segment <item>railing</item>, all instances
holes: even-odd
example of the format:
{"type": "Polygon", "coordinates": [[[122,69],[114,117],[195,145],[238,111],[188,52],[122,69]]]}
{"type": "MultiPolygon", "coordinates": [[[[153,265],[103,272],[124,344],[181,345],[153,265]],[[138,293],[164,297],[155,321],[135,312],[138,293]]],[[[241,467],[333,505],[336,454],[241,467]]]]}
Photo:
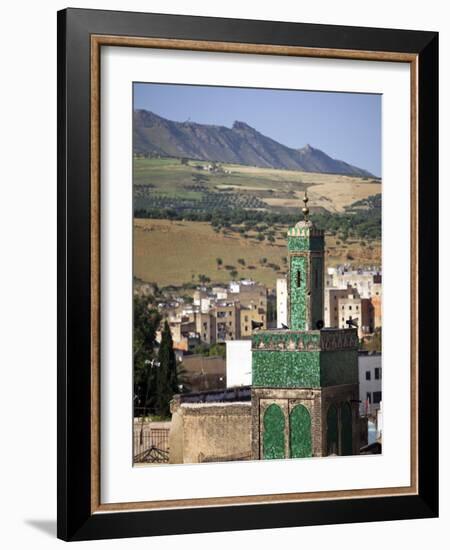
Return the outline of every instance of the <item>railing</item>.
{"type": "Polygon", "coordinates": [[[140,427],[135,426],[134,443],[133,447],[134,463],[167,463],[169,460],[169,447],[168,443],[169,437],[169,429],[165,428],[155,428],[145,429],[141,431],[140,427]]]}

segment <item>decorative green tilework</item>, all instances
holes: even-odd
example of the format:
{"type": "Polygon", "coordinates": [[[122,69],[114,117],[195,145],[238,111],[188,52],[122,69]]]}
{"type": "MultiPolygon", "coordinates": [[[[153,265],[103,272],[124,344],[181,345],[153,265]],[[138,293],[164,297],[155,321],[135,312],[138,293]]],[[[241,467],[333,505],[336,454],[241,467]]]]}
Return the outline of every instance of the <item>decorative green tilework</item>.
{"type": "Polygon", "coordinates": [[[352,416],[351,407],[349,403],[343,403],[341,406],[341,455],[347,456],[353,454],[352,435],[352,416]]]}
{"type": "Polygon", "coordinates": [[[307,282],[307,256],[291,256],[290,261],[290,286],[289,290],[290,308],[290,330],[306,330],[307,312],[306,304],[307,282]]]}
{"type": "Polygon", "coordinates": [[[327,412],[327,455],[338,455],[338,419],[336,406],[331,405],[327,412]]]}
{"type": "Polygon", "coordinates": [[[287,240],[288,242],[288,252],[308,251],[309,249],[309,242],[310,242],[309,238],[305,237],[297,237],[289,236],[287,240]]]}
{"type": "Polygon", "coordinates": [[[308,410],[302,405],[297,405],[292,410],[290,414],[290,454],[291,458],[300,458],[312,456],[311,427],[311,418],[308,410]]]}
{"type": "Polygon", "coordinates": [[[253,351],[252,358],[252,384],[256,387],[290,388],[299,387],[320,387],[320,352],[276,351],[253,351]]]}
{"type": "Polygon", "coordinates": [[[312,351],[320,349],[321,336],[320,331],[309,331],[305,332],[286,330],[275,330],[273,331],[264,331],[254,333],[252,337],[252,345],[253,349],[280,350],[308,350],[312,351]]]}
{"type": "Polygon", "coordinates": [[[314,251],[323,251],[324,247],[324,241],[323,237],[319,236],[310,237],[288,236],[287,240],[288,242],[288,251],[291,252],[314,251]]]}
{"type": "Polygon", "coordinates": [[[281,459],[285,458],[285,437],[284,433],[285,425],[285,419],[284,414],[280,407],[275,404],[271,404],[265,411],[263,422],[264,426],[263,441],[263,459],[281,459]]]}

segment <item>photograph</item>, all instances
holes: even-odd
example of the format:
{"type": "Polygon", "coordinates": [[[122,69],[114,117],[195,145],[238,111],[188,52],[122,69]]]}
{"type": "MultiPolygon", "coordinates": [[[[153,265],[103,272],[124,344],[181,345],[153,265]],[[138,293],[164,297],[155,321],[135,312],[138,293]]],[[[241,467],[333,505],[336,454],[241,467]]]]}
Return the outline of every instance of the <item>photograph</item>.
{"type": "Polygon", "coordinates": [[[133,82],[132,116],[133,256],[133,448],[134,467],[275,459],[299,459],[382,454],[383,413],[382,382],[382,94],[141,82],[133,82]]]}

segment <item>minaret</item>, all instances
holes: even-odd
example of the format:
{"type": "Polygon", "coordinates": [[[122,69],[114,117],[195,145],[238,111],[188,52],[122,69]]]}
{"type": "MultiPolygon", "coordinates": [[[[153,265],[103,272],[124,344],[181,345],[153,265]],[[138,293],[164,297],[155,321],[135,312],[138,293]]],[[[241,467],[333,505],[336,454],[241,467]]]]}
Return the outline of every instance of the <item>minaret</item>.
{"type": "Polygon", "coordinates": [[[252,339],[252,459],[306,458],[311,456],[344,455],[358,454],[361,446],[361,429],[358,406],[359,393],[358,376],[358,338],[356,329],[323,328],[324,238],[323,232],[317,229],[309,219],[308,198],[305,191],[303,213],[303,219],[288,231],[289,272],[288,277],[288,318],[289,328],[253,331],[252,339]]]}
{"type": "Polygon", "coordinates": [[[322,230],[317,229],[309,218],[309,213],[307,191],[303,197],[304,206],[302,210],[304,218],[288,231],[288,250],[289,260],[288,283],[288,309],[289,329],[294,330],[314,330],[323,326],[324,274],[324,235],[322,230]]]}

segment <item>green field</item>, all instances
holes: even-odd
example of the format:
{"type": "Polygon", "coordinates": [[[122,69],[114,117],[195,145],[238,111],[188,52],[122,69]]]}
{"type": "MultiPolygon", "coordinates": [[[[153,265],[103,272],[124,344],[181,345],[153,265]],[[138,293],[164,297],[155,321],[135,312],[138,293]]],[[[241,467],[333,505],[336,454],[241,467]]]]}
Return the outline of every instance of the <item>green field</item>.
{"type": "Polygon", "coordinates": [[[354,202],[382,192],[380,181],[375,179],[285,170],[270,169],[220,163],[219,172],[211,172],[201,169],[211,163],[204,161],[186,161],[184,165],[180,159],[134,158],[134,172],[135,210],[156,207],[175,207],[196,208],[201,203],[206,208],[222,207],[226,205],[264,209],[280,212],[286,209],[291,210],[300,207],[304,191],[307,187],[312,211],[325,209],[330,212],[343,212],[345,208],[354,202]]]}

